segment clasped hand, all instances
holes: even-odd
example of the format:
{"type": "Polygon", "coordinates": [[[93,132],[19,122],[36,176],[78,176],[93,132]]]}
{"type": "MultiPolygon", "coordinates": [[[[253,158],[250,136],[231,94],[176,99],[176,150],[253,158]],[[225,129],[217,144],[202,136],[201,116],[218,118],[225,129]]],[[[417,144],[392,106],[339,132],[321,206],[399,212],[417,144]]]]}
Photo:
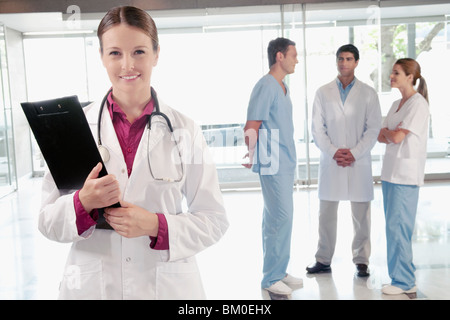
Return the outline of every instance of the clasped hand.
{"type": "Polygon", "coordinates": [[[352,154],[350,150],[351,149],[338,149],[335,154],[333,158],[335,160],[336,160],[338,166],[344,167],[351,166],[355,161],[355,159],[352,154]]]}
{"type": "Polygon", "coordinates": [[[84,184],[79,193],[79,199],[85,210],[89,213],[94,209],[102,208],[106,208],[104,216],[106,220],[116,232],[123,236],[130,238],[146,235],[151,236],[157,236],[159,224],[157,215],[142,208],[126,202],[120,201],[121,195],[119,183],[114,175],[110,174],[100,178],[98,176],[102,168],[102,164],[100,162],[90,173],[86,179],[84,184]],[[121,208],[107,208],[118,202],[121,204],[121,208]]]}
{"type": "Polygon", "coordinates": [[[116,232],[125,237],[130,238],[142,236],[151,236],[156,237],[158,233],[159,223],[157,215],[146,210],[140,207],[127,202],[121,201],[121,207],[117,208],[106,208],[104,216],[106,220],[116,232]]]}

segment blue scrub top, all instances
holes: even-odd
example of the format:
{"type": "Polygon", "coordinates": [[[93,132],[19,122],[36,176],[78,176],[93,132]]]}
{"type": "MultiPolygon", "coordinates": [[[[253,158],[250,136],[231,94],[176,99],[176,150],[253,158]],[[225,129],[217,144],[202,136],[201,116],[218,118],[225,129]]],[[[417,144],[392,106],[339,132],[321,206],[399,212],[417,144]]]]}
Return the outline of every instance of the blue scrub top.
{"type": "Polygon", "coordinates": [[[291,102],[289,89],[285,83],[286,95],[275,78],[271,75],[267,74],[258,81],[253,90],[251,95],[247,112],[247,120],[263,121],[258,136],[258,141],[253,162],[252,171],[262,174],[291,174],[295,172],[296,160],[296,152],[294,138],[294,129],[292,111],[293,107],[291,102]]]}

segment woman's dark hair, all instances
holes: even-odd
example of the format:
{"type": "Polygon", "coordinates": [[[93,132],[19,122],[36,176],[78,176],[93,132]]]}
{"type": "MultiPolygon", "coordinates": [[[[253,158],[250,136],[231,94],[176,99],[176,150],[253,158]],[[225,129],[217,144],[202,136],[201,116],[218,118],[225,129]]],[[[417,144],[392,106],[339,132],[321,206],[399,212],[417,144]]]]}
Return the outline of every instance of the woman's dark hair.
{"type": "Polygon", "coordinates": [[[108,30],[114,26],[123,23],[140,29],[151,38],[152,42],[153,50],[156,52],[158,48],[159,44],[157,29],[155,24],[153,20],[148,13],[141,9],[131,6],[122,6],[118,7],[115,7],[109,10],[103,18],[100,23],[97,30],[97,34],[100,44],[101,53],[103,52],[102,39],[103,34],[108,30]]]}
{"type": "Polygon", "coordinates": [[[428,91],[426,82],[424,78],[422,77],[421,72],[421,68],[418,62],[415,60],[411,58],[404,58],[396,61],[395,65],[399,65],[405,73],[407,76],[411,74],[413,75],[413,86],[415,86],[417,82],[418,79],[420,79],[420,83],[417,89],[417,93],[418,91],[427,101],[428,103],[428,91]]]}

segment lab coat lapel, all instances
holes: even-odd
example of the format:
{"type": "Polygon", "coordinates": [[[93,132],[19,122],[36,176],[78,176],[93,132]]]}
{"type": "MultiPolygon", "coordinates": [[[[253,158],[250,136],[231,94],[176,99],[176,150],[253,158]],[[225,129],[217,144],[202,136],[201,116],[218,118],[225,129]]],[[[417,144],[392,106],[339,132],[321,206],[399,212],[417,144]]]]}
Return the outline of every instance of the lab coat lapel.
{"type": "Polygon", "coordinates": [[[110,152],[116,154],[119,158],[123,156],[119,141],[118,140],[116,132],[114,128],[110,114],[106,107],[103,110],[101,122],[101,135],[102,143],[109,148],[110,152]]]}
{"type": "Polygon", "coordinates": [[[160,117],[155,117],[155,115],[152,119],[152,124],[150,132],[146,132],[148,133],[146,139],[149,139],[147,143],[148,147],[148,148],[147,152],[151,152],[151,151],[160,141],[164,136],[166,134],[165,123],[160,117]]]}
{"type": "MultiPolygon", "coordinates": [[[[112,122],[110,115],[105,105],[103,109],[102,114],[100,127],[102,132],[100,133],[102,142],[103,145],[107,146],[110,153],[114,153],[118,155],[122,155],[121,149],[112,122]]],[[[91,128],[94,139],[98,144],[98,117],[100,109],[100,102],[96,102],[86,108],[86,117],[89,124],[91,128]]]]}
{"type": "MultiPolygon", "coordinates": [[[[170,134],[170,131],[166,122],[161,116],[153,116],[151,121],[152,121],[151,129],[148,144],[148,148],[147,152],[151,152],[151,151],[163,138],[166,134],[170,134]]],[[[163,102],[159,101],[160,107],[160,111],[168,116],[171,121],[173,126],[173,118],[172,114],[163,102]]]]}
{"type": "Polygon", "coordinates": [[[359,90],[359,81],[360,80],[356,79],[354,84],[349,93],[346,100],[346,104],[352,105],[354,100],[358,98],[357,97],[359,90]]]}
{"type": "Polygon", "coordinates": [[[342,112],[344,112],[344,105],[342,102],[340,95],[338,84],[337,84],[336,80],[331,83],[331,92],[333,99],[330,101],[335,101],[339,107],[342,112]]]}

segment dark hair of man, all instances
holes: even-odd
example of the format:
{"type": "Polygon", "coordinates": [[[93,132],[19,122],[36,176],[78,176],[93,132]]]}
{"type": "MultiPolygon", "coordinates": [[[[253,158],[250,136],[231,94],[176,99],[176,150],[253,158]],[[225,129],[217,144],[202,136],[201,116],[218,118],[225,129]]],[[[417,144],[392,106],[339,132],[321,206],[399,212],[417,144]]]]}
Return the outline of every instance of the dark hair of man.
{"type": "Polygon", "coordinates": [[[343,52],[348,52],[352,53],[355,59],[355,61],[358,61],[359,59],[359,51],[355,46],[351,44],[347,44],[340,47],[336,53],[336,59],[338,59],[340,54],[343,52]]]}
{"type": "Polygon", "coordinates": [[[295,46],[295,42],[291,40],[284,38],[279,37],[271,41],[270,42],[268,46],[267,53],[268,51],[269,68],[271,68],[276,62],[276,56],[278,52],[280,52],[284,55],[286,55],[287,50],[290,45],[295,46]]]}

